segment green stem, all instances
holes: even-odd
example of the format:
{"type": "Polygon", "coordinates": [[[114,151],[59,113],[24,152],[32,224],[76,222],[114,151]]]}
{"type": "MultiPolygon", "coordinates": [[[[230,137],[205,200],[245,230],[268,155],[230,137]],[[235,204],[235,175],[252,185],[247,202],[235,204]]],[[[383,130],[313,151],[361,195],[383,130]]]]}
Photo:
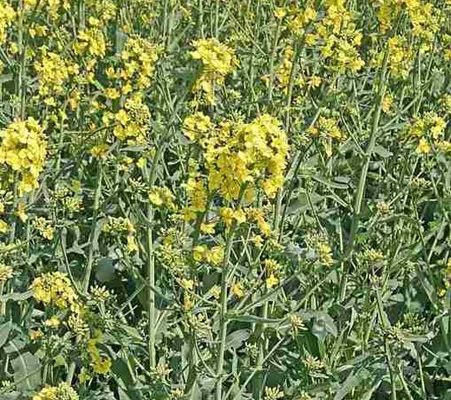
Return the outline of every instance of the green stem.
{"type": "Polygon", "coordinates": [[[216,386],[216,393],[215,400],[222,400],[223,371],[225,347],[227,331],[227,318],[226,320],[228,295],[227,287],[228,279],[228,267],[235,234],[236,224],[235,220],[230,228],[230,230],[227,239],[222,269],[221,282],[220,310],[219,315],[220,320],[219,337],[219,349],[216,370],[217,379],[216,386]]]}
{"type": "Polygon", "coordinates": [[[82,286],[82,292],[86,294],[88,292],[92,271],[94,259],[94,255],[96,234],[97,218],[98,218],[100,201],[102,186],[103,172],[102,163],[99,161],[96,180],[96,187],[95,191],[93,209],[93,213],[90,232],[90,241],[87,264],[83,281],[82,286]]]}
{"type": "Polygon", "coordinates": [[[343,273],[340,288],[340,300],[343,301],[345,297],[348,275],[348,269],[345,264],[353,252],[354,244],[358,226],[360,220],[360,216],[366,185],[369,166],[376,142],[382,108],[383,99],[385,94],[386,88],[388,57],[389,49],[386,47],[383,64],[381,72],[376,108],[374,112],[373,117],[370,135],[370,139],[365,154],[365,160],[361,172],[358,187],[355,196],[350,235],[348,245],[345,254],[345,262],[343,265],[343,273]]]}
{"type": "MultiPolygon", "coordinates": [[[[219,313],[220,326],[219,329],[219,350],[217,358],[216,371],[216,393],[215,400],[222,400],[224,357],[227,332],[227,309],[228,293],[227,288],[229,272],[229,264],[237,225],[236,221],[233,221],[227,237],[224,257],[222,266],[221,283],[220,308],[219,313]]],[[[241,208],[246,188],[246,183],[241,189],[237,209],[241,208]]]]}
{"type": "Polygon", "coordinates": [[[148,343],[149,361],[149,365],[151,370],[156,367],[156,358],[155,341],[156,331],[155,294],[152,288],[155,287],[155,268],[153,246],[153,230],[151,226],[153,219],[153,206],[149,203],[147,210],[147,217],[149,225],[147,229],[147,272],[149,289],[148,290],[148,323],[149,339],[148,343]]]}

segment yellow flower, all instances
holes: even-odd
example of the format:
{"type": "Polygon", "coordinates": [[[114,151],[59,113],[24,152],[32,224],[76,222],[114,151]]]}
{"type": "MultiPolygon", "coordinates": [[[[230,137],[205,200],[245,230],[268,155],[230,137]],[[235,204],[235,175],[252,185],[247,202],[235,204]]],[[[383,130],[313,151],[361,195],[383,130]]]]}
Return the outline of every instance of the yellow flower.
{"type": "Polygon", "coordinates": [[[283,19],[287,14],[287,9],[284,7],[276,7],[274,11],[274,16],[278,19],[283,19]]]}
{"type": "Polygon", "coordinates": [[[123,66],[118,72],[119,76],[124,82],[123,93],[127,93],[133,90],[141,90],[145,89],[150,85],[151,81],[159,55],[158,56],[159,50],[154,44],[143,38],[137,37],[129,37],[125,44],[124,49],[120,55],[123,66]]]}
{"type": "Polygon", "coordinates": [[[41,60],[35,63],[35,69],[37,73],[39,85],[39,92],[40,96],[47,97],[45,101],[47,105],[55,105],[55,100],[52,96],[64,94],[69,78],[77,75],[79,71],[79,68],[77,64],[71,64],[65,59],[56,53],[49,52],[46,47],[41,47],[41,60]]]}
{"type": "Polygon", "coordinates": [[[113,130],[113,134],[121,141],[127,141],[132,144],[144,142],[148,131],[150,119],[150,113],[148,107],[142,103],[142,100],[138,98],[130,98],[125,101],[124,107],[117,112],[114,117],[117,123],[113,130]]]}
{"type": "Polygon", "coordinates": [[[44,326],[45,325],[52,328],[58,328],[60,326],[61,322],[57,317],[53,317],[49,319],[48,319],[44,322],[44,326]]]}
{"type": "Polygon", "coordinates": [[[205,234],[214,234],[215,232],[215,223],[211,223],[207,224],[208,223],[202,223],[200,227],[200,231],[205,234]]]}
{"type": "Polygon", "coordinates": [[[242,283],[238,282],[233,284],[231,290],[234,296],[238,297],[236,298],[240,298],[244,297],[245,293],[244,291],[244,287],[242,283]]]}
{"type": "Polygon", "coordinates": [[[131,253],[133,252],[137,252],[139,251],[139,247],[135,237],[133,234],[128,234],[127,237],[127,251],[131,253]]]}
{"type": "Polygon", "coordinates": [[[274,274],[270,274],[270,275],[266,280],[266,285],[267,289],[269,289],[273,288],[273,287],[278,285],[279,281],[279,280],[274,274]]]}
{"type": "Polygon", "coordinates": [[[187,279],[183,278],[181,281],[181,285],[183,289],[188,290],[193,290],[194,288],[194,281],[191,279],[187,279]]]}
{"type": "Polygon", "coordinates": [[[9,266],[6,265],[2,263],[0,263],[0,283],[5,282],[13,277],[13,269],[9,266]]]}
{"type": "Polygon", "coordinates": [[[199,262],[203,260],[207,251],[207,247],[203,245],[198,245],[193,248],[193,256],[194,260],[199,262]]]}
{"type": "Polygon", "coordinates": [[[419,154],[427,154],[430,152],[431,148],[427,140],[423,138],[421,138],[418,143],[418,145],[416,149],[416,152],[419,154]]]}
{"type": "Polygon", "coordinates": [[[79,400],[79,397],[72,387],[71,387],[66,383],[62,383],[57,386],[48,386],[44,388],[37,394],[33,396],[32,400],[79,400]]]}
{"type": "Polygon", "coordinates": [[[218,300],[220,297],[221,293],[221,289],[218,285],[214,285],[210,290],[210,292],[215,299],[218,300]]]}
{"type": "Polygon", "coordinates": [[[229,207],[224,207],[220,209],[220,215],[223,221],[227,226],[231,226],[232,223],[234,218],[234,214],[233,210],[229,207]]]}
{"type": "Polygon", "coordinates": [[[0,0],[0,44],[4,43],[6,39],[7,35],[7,28],[11,25],[15,18],[16,14],[16,13],[12,7],[4,0],[0,0]]]}
{"type": "Polygon", "coordinates": [[[112,363],[110,358],[108,357],[103,358],[98,358],[93,360],[91,365],[95,373],[104,375],[109,373],[112,363]]]}
{"type": "Polygon", "coordinates": [[[224,255],[224,248],[221,246],[213,246],[210,250],[206,252],[205,257],[206,261],[216,266],[220,265],[223,261],[224,255]]]}
{"type": "Polygon", "coordinates": [[[389,95],[385,95],[382,102],[382,111],[387,114],[392,110],[393,104],[393,97],[389,95]]]}
{"type": "Polygon", "coordinates": [[[43,336],[43,333],[39,330],[31,330],[29,333],[30,339],[33,341],[35,341],[39,339],[43,336]]]}
{"type": "Polygon", "coordinates": [[[108,152],[109,148],[110,147],[106,144],[101,144],[93,146],[90,150],[90,153],[93,157],[98,158],[105,158],[108,152]]]}
{"type": "Polygon", "coordinates": [[[118,99],[120,97],[120,93],[118,89],[114,88],[106,88],[104,91],[105,97],[112,100],[118,99]]]}
{"type": "Polygon", "coordinates": [[[30,288],[32,290],[33,296],[38,302],[42,302],[46,305],[51,305],[61,309],[74,308],[78,307],[78,303],[79,301],[78,296],[73,288],[69,279],[66,274],[59,272],[49,272],[51,273],[46,273],[34,279],[30,288]]]}
{"type": "Polygon", "coordinates": [[[42,236],[48,240],[52,240],[54,236],[54,229],[49,222],[45,218],[39,217],[33,221],[33,225],[38,231],[42,236]]]}
{"type": "Polygon", "coordinates": [[[199,141],[204,135],[210,131],[213,127],[210,117],[207,116],[200,112],[197,112],[185,118],[183,125],[183,132],[189,139],[199,141]]]}
{"type": "Polygon", "coordinates": [[[215,38],[209,39],[200,39],[193,42],[195,50],[190,53],[193,58],[202,62],[202,70],[201,74],[195,83],[193,89],[196,92],[201,92],[205,97],[207,104],[215,104],[214,87],[224,85],[225,77],[232,72],[238,65],[238,61],[234,54],[234,50],[227,46],[221,43],[215,38]]]}
{"type": "Polygon", "coordinates": [[[0,165],[5,165],[11,168],[12,171],[18,173],[20,178],[19,185],[19,189],[20,193],[26,193],[38,187],[38,177],[44,166],[47,143],[43,132],[37,121],[32,118],[22,121],[17,121],[12,123],[5,129],[0,131],[0,165]]]}
{"type": "Polygon", "coordinates": [[[4,220],[0,219],[0,233],[4,234],[8,232],[9,228],[9,226],[4,220]]]}

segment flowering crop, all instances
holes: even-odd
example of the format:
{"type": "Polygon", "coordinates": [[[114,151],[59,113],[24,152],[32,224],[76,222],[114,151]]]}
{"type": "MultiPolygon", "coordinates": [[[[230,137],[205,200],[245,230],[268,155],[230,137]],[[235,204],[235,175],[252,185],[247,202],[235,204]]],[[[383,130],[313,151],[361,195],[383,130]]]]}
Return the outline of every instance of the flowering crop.
{"type": "Polygon", "coordinates": [[[0,0],[0,400],[176,400],[274,400],[451,399],[451,182],[451,0],[0,0]]]}

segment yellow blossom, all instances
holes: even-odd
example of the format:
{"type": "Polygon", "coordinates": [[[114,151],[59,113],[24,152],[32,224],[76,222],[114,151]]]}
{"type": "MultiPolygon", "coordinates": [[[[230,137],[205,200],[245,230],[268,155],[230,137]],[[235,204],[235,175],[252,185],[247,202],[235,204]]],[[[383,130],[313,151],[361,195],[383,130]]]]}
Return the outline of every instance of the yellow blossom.
{"type": "Polygon", "coordinates": [[[239,282],[232,284],[231,290],[234,296],[238,297],[236,298],[241,298],[245,296],[244,288],[243,284],[239,282]]]}

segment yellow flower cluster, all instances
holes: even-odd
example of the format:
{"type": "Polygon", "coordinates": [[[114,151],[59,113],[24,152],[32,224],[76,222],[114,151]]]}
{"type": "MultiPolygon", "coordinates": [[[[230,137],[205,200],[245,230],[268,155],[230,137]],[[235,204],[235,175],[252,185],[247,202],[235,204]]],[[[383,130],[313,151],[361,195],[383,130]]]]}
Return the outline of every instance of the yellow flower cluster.
{"type": "Polygon", "coordinates": [[[411,26],[411,32],[414,37],[417,37],[426,43],[432,43],[435,34],[440,27],[439,14],[438,9],[431,3],[420,0],[381,0],[377,15],[382,32],[386,32],[393,27],[394,24],[404,10],[408,18],[411,26]]]}
{"type": "Polygon", "coordinates": [[[15,17],[15,12],[13,8],[4,0],[0,0],[0,44],[4,43],[6,39],[7,28],[10,26],[15,17]]]}
{"type": "Polygon", "coordinates": [[[330,60],[329,68],[333,71],[340,73],[344,73],[348,71],[355,72],[359,71],[364,65],[364,61],[360,57],[358,49],[361,43],[362,36],[361,32],[357,31],[353,15],[345,6],[345,0],[325,0],[326,10],[325,16],[321,21],[316,28],[316,33],[307,39],[311,41],[316,37],[320,44],[321,54],[325,60],[330,60]]]}
{"type": "Polygon", "coordinates": [[[79,400],[79,397],[75,390],[66,383],[62,383],[57,386],[52,386],[43,388],[39,393],[33,396],[32,400],[79,400]]]}
{"type": "Polygon", "coordinates": [[[307,134],[313,138],[317,137],[322,141],[326,151],[327,156],[330,157],[332,154],[332,141],[341,141],[345,138],[345,134],[343,132],[340,128],[336,119],[328,117],[320,116],[314,125],[308,129],[307,134]]]}
{"type": "Polygon", "coordinates": [[[207,205],[208,195],[207,190],[204,183],[200,178],[196,177],[190,177],[187,182],[184,186],[185,187],[188,199],[189,207],[185,208],[184,212],[185,220],[189,221],[196,218],[196,213],[205,211],[207,205]]]}
{"type": "Polygon", "coordinates": [[[38,177],[44,166],[47,143],[43,132],[37,121],[32,118],[22,121],[16,121],[12,123],[5,129],[0,131],[0,165],[5,165],[11,168],[14,172],[19,174],[19,184],[18,188],[20,193],[26,193],[38,187],[38,177]]]}
{"type": "Polygon", "coordinates": [[[199,262],[203,261],[211,264],[217,266],[221,264],[223,260],[224,256],[224,248],[221,246],[214,246],[210,249],[204,245],[199,245],[194,247],[193,252],[193,259],[199,262]]]}
{"type": "Polygon", "coordinates": [[[266,113],[249,123],[225,121],[214,127],[208,123],[208,119],[199,113],[185,119],[184,130],[185,134],[200,145],[203,149],[208,172],[208,190],[217,191],[225,199],[229,201],[238,199],[243,186],[247,185],[247,196],[249,200],[253,197],[253,190],[260,186],[268,197],[272,198],[283,184],[288,148],[287,136],[280,126],[280,122],[266,113]],[[202,130],[195,130],[197,126],[201,126],[202,130]],[[198,124],[193,119],[199,118],[198,124]]]}
{"type": "Polygon", "coordinates": [[[279,284],[279,278],[280,272],[282,268],[280,264],[276,261],[272,259],[267,259],[263,261],[263,264],[266,276],[266,285],[267,289],[271,289],[279,284]]]}
{"type": "Polygon", "coordinates": [[[233,49],[221,43],[214,37],[209,39],[201,39],[193,42],[195,50],[190,53],[193,59],[200,60],[202,64],[202,71],[193,88],[194,92],[201,92],[205,97],[207,104],[215,104],[215,96],[214,92],[215,86],[223,86],[226,76],[235,70],[238,65],[238,61],[236,57],[233,49]]]}
{"type": "Polygon", "coordinates": [[[130,144],[137,143],[143,143],[145,141],[149,127],[150,119],[150,113],[148,108],[139,97],[127,99],[124,105],[114,116],[110,114],[106,114],[103,120],[107,125],[112,118],[116,125],[113,130],[113,135],[120,140],[129,142],[130,144]]]}
{"type": "Polygon", "coordinates": [[[320,234],[310,234],[307,238],[307,244],[315,251],[317,260],[320,264],[325,266],[329,266],[333,265],[334,261],[332,254],[332,249],[324,236],[320,234]]]}
{"type": "Polygon", "coordinates": [[[87,65],[87,70],[92,70],[97,60],[104,57],[106,53],[106,42],[105,37],[103,33],[99,28],[94,27],[90,27],[79,32],[78,33],[76,41],[73,45],[73,49],[77,55],[81,55],[92,56],[91,60],[88,60],[87,65]]]}
{"type": "Polygon", "coordinates": [[[79,298],[66,274],[59,272],[48,272],[50,273],[45,273],[33,280],[30,288],[36,301],[62,309],[79,310],[79,298]]]}
{"type": "Polygon", "coordinates": [[[52,96],[64,94],[66,89],[65,85],[71,76],[78,74],[79,69],[78,65],[69,63],[56,53],[52,52],[48,52],[46,48],[42,49],[41,61],[35,63],[35,69],[37,73],[39,84],[39,94],[45,98],[44,103],[54,105],[55,101],[52,96]]]}
{"type": "Polygon", "coordinates": [[[5,282],[13,277],[13,271],[12,267],[9,266],[2,263],[0,263],[0,284],[5,282]]]}
{"type": "MultiPolygon", "coordinates": [[[[362,35],[356,28],[354,15],[346,8],[345,0],[326,0],[324,3],[326,9],[319,12],[315,8],[314,2],[310,1],[306,2],[303,8],[295,5],[282,8],[277,8],[275,14],[277,18],[285,19],[287,28],[296,35],[304,37],[305,43],[308,47],[318,46],[322,57],[328,64],[327,68],[337,73],[356,72],[363,68],[364,62],[360,56],[358,48],[361,43],[362,35]]],[[[289,66],[285,64],[285,68],[289,66]]]]}
{"type": "MultiPolygon", "coordinates": [[[[277,84],[283,91],[286,95],[289,87],[293,68],[293,63],[294,51],[292,46],[286,46],[283,52],[283,57],[281,62],[278,66],[275,73],[275,77],[277,84]]],[[[304,80],[300,75],[295,78],[294,84],[301,86],[304,84],[304,80]]]]}
{"type": "Polygon", "coordinates": [[[296,35],[301,36],[305,34],[307,28],[317,17],[317,12],[315,9],[312,1],[308,1],[303,9],[293,4],[288,7],[277,8],[275,12],[275,16],[280,19],[285,18],[287,28],[296,35]]]}
{"type": "Polygon", "coordinates": [[[24,0],[23,5],[24,3],[24,9],[28,12],[34,12],[44,10],[48,16],[52,19],[56,19],[60,16],[64,15],[64,13],[70,10],[70,0],[24,0]]]}
{"type": "Polygon", "coordinates": [[[102,357],[98,348],[97,345],[101,340],[101,335],[98,331],[95,336],[88,340],[87,347],[87,352],[90,358],[90,364],[95,374],[100,374],[105,375],[110,371],[111,365],[111,359],[108,357],[102,357]]]}
{"type": "Polygon", "coordinates": [[[33,225],[37,230],[44,238],[48,240],[52,240],[54,236],[54,229],[50,222],[46,220],[46,219],[42,217],[38,217],[33,221],[33,225]]]}
{"type": "MultiPolygon", "coordinates": [[[[395,78],[402,79],[406,79],[411,71],[414,59],[414,53],[406,38],[407,37],[397,35],[388,39],[388,58],[387,65],[391,75],[395,78]]],[[[384,56],[383,52],[376,55],[376,64],[378,67],[382,67],[384,56]]]]}
{"type": "Polygon", "coordinates": [[[429,112],[420,117],[415,118],[407,128],[406,134],[407,138],[417,142],[416,152],[419,154],[428,154],[431,150],[431,143],[438,148],[447,151],[447,142],[442,139],[447,124],[444,118],[433,112],[429,112]]]}
{"type": "Polygon", "coordinates": [[[310,128],[309,133],[312,137],[317,137],[328,138],[336,140],[342,140],[344,137],[344,135],[340,128],[339,129],[338,122],[334,118],[330,118],[321,116],[313,127],[310,128]]]}
{"type": "Polygon", "coordinates": [[[128,218],[118,217],[109,217],[108,221],[103,225],[102,230],[104,232],[116,235],[123,233],[127,233],[127,250],[130,252],[134,252],[139,250],[138,244],[135,236],[136,230],[132,222],[128,218]]]}
{"type": "Polygon", "coordinates": [[[148,195],[149,197],[149,201],[153,204],[158,207],[162,206],[171,210],[174,210],[176,207],[174,201],[175,197],[172,193],[169,188],[165,187],[155,187],[150,190],[148,195]]]}
{"type": "Polygon", "coordinates": [[[117,10],[117,6],[113,0],[85,0],[86,8],[88,8],[92,14],[88,19],[89,25],[94,26],[101,26],[112,20],[116,15],[117,10]]]}
{"type": "Polygon", "coordinates": [[[158,48],[153,44],[147,40],[139,37],[134,38],[132,37],[127,40],[125,47],[121,54],[121,59],[123,63],[123,68],[118,73],[119,77],[128,83],[129,86],[124,91],[125,94],[132,88],[139,90],[145,89],[150,85],[150,81],[155,69],[155,64],[158,59],[158,48]]]}

